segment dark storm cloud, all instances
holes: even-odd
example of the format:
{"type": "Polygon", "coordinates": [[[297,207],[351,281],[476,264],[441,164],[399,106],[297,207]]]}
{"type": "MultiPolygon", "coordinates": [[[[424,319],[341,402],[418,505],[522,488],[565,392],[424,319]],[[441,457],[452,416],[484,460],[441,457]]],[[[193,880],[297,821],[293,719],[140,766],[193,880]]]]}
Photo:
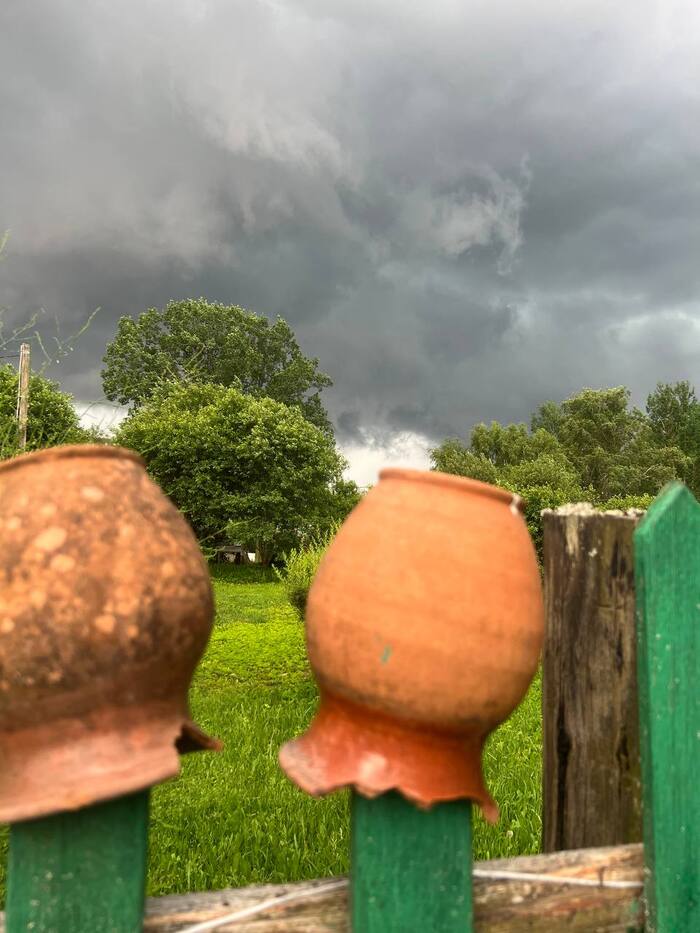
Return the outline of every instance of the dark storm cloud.
{"type": "Polygon", "coordinates": [[[100,357],[119,317],[180,296],[201,295],[289,318],[303,345],[336,380],[327,398],[341,435],[354,440],[410,430],[434,438],[466,431],[477,419],[524,419],[545,398],[561,398],[584,385],[628,384],[640,401],[658,379],[698,379],[700,262],[700,155],[698,15],[694,3],[425,2],[322,0],[283,4],[192,0],[80,4],[77,0],[5,1],[0,10],[0,48],[5,74],[0,86],[0,228],[10,228],[11,240],[0,274],[0,300],[17,320],[43,305],[69,334],[96,305],[102,309],[61,370],[62,381],[82,399],[99,397],[100,357]]]}

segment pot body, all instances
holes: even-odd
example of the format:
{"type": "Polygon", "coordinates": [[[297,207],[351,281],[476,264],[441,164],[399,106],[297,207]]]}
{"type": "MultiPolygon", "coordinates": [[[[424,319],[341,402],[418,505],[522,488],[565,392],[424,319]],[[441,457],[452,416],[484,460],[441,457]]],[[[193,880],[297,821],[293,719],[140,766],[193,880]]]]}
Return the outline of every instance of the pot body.
{"type": "Polygon", "coordinates": [[[106,446],[78,446],[51,449],[15,458],[0,467],[0,821],[15,821],[79,806],[144,788],[178,772],[177,742],[211,745],[189,721],[186,691],[211,630],[213,607],[209,576],[194,535],[183,517],[149,477],[140,458],[128,451],[106,446]]]}
{"type": "MultiPolygon", "coordinates": [[[[388,469],[345,522],[320,565],[308,598],[306,621],[309,658],[326,703],[345,712],[329,719],[345,725],[362,715],[366,734],[369,715],[387,731],[399,730],[407,748],[415,737],[414,764],[404,761],[400,768],[405,792],[423,804],[456,796],[474,796],[493,817],[494,809],[481,780],[480,755],[484,739],[520,703],[537,668],[543,633],[543,602],[536,556],[516,495],[488,485],[439,473],[388,469]],[[427,783],[417,773],[428,736],[434,736],[433,746],[463,748],[436,764],[427,783]],[[461,778],[438,780],[441,767],[445,771],[467,768],[461,778]],[[460,754],[472,763],[459,765],[460,754]]],[[[311,730],[312,740],[295,764],[288,747],[282,758],[290,775],[305,787],[321,792],[334,780],[319,750],[323,744],[321,732],[313,739],[316,722],[311,730]]],[[[374,777],[363,785],[361,779],[346,781],[372,794],[396,785],[397,771],[375,758],[374,777]]],[[[387,745],[376,739],[370,753],[381,757],[387,745]]],[[[328,710],[319,714],[328,735],[328,710]]]]}

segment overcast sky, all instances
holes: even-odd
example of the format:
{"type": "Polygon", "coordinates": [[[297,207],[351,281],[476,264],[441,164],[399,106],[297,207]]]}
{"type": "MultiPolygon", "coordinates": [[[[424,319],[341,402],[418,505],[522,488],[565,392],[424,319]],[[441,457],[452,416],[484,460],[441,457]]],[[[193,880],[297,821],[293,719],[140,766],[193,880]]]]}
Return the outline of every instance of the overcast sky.
{"type": "Polygon", "coordinates": [[[465,435],[478,420],[525,420],[544,399],[561,399],[584,386],[628,385],[640,404],[658,380],[699,379],[696,364],[700,345],[700,3],[685,1],[523,0],[302,0],[298,2],[5,0],[0,4],[0,228],[11,232],[0,274],[0,303],[19,321],[41,306],[70,334],[94,307],[102,309],[56,375],[83,402],[100,399],[100,359],[119,317],[180,297],[203,296],[289,319],[308,355],[316,356],[336,383],[325,399],[357,478],[365,482],[383,461],[422,462],[424,446],[449,434],[465,435]]]}

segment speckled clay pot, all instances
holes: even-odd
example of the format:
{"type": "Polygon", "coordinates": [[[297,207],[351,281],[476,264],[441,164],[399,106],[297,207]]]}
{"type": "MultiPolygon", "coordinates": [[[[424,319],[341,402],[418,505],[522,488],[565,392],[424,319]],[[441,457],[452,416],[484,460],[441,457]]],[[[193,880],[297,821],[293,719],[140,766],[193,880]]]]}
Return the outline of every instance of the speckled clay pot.
{"type": "Polygon", "coordinates": [[[74,808],[141,789],[178,773],[178,749],[216,746],[190,722],[186,699],[190,678],[208,640],[212,622],[212,597],[207,569],[192,532],[182,516],[147,475],[138,455],[107,445],[56,448],[23,456],[0,464],[0,821],[11,822],[74,808]]]}
{"type": "Polygon", "coordinates": [[[306,734],[284,746],[279,756],[285,772],[308,793],[320,794],[348,785],[369,797],[394,788],[421,806],[463,797],[478,801],[488,819],[497,819],[497,809],[482,780],[481,755],[484,739],[521,701],[537,667],[543,632],[543,602],[536,558],[517,495],[482,483],[435,472],[388,469],[346,521],[322,562],[309,596],[306,618],[308,654],[321,691],[320,711],[306,734]]]}

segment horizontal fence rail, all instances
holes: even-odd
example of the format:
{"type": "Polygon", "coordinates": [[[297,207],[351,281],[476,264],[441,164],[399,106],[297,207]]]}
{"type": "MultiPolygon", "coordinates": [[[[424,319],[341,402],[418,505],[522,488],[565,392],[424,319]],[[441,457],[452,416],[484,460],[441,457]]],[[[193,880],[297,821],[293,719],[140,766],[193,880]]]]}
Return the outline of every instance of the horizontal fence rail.
{"type": "MultiPolygon", "coordinates": [[[[474,928],[479,933],[560,933],[564,930],[610,933],[640,933],[644,928],[641,898],[643,879],[643,857],[641,844],[478,862],[474,863],[473,882],[474,928]]],[[[185,933],[194,925],[218,923],[231,914],[249,914],[241,919],[213,928],[234,933],[347,933],[349,918],[348,882],[342,878],[283,885],[263,885],[186,895],[173,895],[147,899],[144,930],[148,933],[185,933]]]]}

